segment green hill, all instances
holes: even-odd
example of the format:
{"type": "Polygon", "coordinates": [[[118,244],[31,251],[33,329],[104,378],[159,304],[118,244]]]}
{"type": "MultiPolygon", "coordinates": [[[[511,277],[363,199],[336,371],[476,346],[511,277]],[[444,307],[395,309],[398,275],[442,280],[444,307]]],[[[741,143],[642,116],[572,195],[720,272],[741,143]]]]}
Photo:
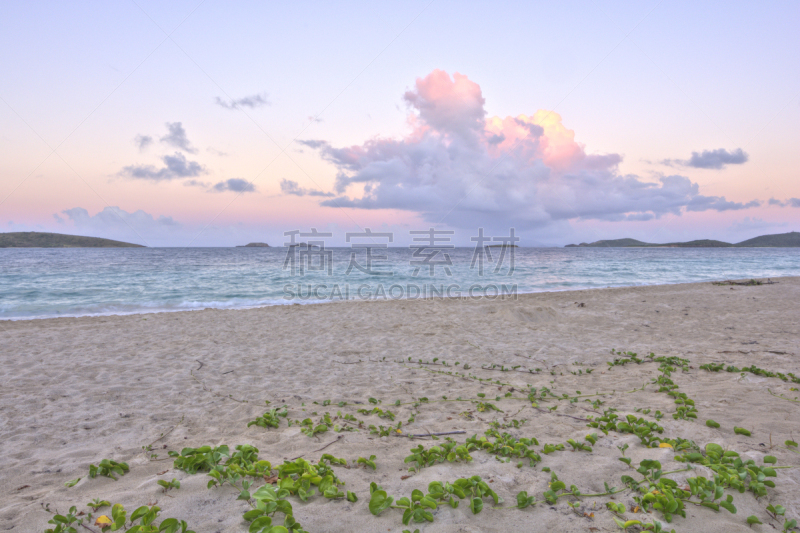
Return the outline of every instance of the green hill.
{"type": "Polygon", "coordinates": [[[800,232],[788,232],[790,233],[768,235],[757,237],[739,243],[734,246],[741,247],[800,247],[800,232]]]}
{"type": "Polygon", "coordinates": [[[661,244],[648,243],[629,238],[610,240],[602,240],[591,243],[571,244],[565,247],[668,247],[691,248],[713,248],[736,247],[800,247],[800,232],[789,232],[791,233],[768,235],[757,237],[736,244],[732,244],[716,240],[705,239],[686,242],[677,242],[661,244]]]}
{"type": "Polygon", "coordinates": [[[681,243],[655,244],[648,245],[648,246],[663,247],[731,247],[735,245],[717,240],[704,239],[702,240],[697,240],[681,243]]]}
{"type": "Polygon", "coordinates": [[[100,238],[40,232],[11,232],[9,233],[0,233],[0,248],[111,248],[134,247],[142,247],[141,245],[100,238]]]}
{"type": "Polygon", "coordinates": [[[642,247],[651,246],[650,244],[630,238],[622,238],[624,239],[608,240],[600,240],[590,244],[584,243],[577,245],[571,244],[566,247],[642,247]]]}

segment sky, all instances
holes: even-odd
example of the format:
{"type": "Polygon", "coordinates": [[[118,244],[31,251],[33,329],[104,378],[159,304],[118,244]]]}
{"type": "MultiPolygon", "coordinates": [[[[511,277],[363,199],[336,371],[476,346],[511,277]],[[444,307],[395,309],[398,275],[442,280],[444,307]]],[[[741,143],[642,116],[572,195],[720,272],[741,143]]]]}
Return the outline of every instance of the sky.
{"type": "Polygon", "coordinates": [[[663,243],[709,237],[735,243],[759,235],[800,230],[800,43],[800,5],[796,2],[508,2],[503,4],[441,0],[390,2],[221,2],[214,0],[155,2],[139,0],[116,2],[5,2],[0,30],[0,231],[44,231],[111,238],[153,246],[231,246],[256,241],[282,246],[292,230],[329,232],[328,245],[345,245],[347,232],[392,232],[394,246],[408,246],[412,232],[432,228],[454,231],[452,242],[467,246],[483,227],[485,235],[503,237],[513,228],[521,246],[553,246],[623,237],[663,243]]]}

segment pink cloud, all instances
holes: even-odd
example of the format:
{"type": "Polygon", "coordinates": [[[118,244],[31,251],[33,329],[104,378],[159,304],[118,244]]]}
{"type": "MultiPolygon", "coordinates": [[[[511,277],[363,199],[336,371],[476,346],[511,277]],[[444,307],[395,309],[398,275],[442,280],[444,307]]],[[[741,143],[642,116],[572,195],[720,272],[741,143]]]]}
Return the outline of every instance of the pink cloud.
{"type": "Polygon", "coordinates": [[[320,202],[323,206],[371,209],[396,209],[416,212],[430,222],[445,221],[454,226],[496,226],[537,227],[572,219],[623,220],[647,220],[671,213],[678,215],[685,211],[744,209],[758,204],[730,202],[723,197],[702,196],[697,185],[684,176],[665,176],[654,182],[618,173],[620,154],[590,154],[575,139],[575,132],[565,127],[559,114],[545,110],[505,117],[487,117],[484,98],[480,86],[463,74],[435,70],[417,81],[403,96],[411,111],[408,120],[410,132],[401,139],[373,139],[351,147],[336,148],[324,141],[305,141],[306,145],[319,150],[322,156],[338,168],[336,190],[341,196],[320,202]],[[347,196],[357,185],[362,188],[361,197],[347,196]]]}

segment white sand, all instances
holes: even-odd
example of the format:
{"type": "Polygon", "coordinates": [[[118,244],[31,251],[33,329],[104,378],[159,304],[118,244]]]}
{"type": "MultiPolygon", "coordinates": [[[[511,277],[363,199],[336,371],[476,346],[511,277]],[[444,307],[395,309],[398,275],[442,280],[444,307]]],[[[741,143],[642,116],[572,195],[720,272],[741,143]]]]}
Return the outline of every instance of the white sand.
{"type": "MultiPolygon", "coordinates": [[[[549,386],[557,393],[619,391],[601,399],[624,415],[639,407],[663,410],[665,436],[691,438],[701,446],[714,441],[760,463],[765,452],[777,456],[779,465],[800,465],[800,456],[776,446],[800,434],[800,405],[771,396],[766,389],[793,397],[800,395],[779,379],[700,370],[699,365],[713,361],[800,374],[800,278],[781,278],[778,284],[733,288],[709,283],[525,295],[514,301],[419,301],[280,306],[250,310],[185,312],[113,317],[70,318],[0,323],[0,479],[0,530],[43,532],[49,517],[40,504],[63,511],[75,503],[82,510],[93,497],[123,503],[128,510],[157,501],[164,517],[184,518],[197,533],[247,531],[242,514],[248,507],[232,488],[206,489],[207,475],[175,471],[165,452],[188,446],[253,443],[273,465],[302,454],[315,461],[323,452],[350,459],[377,454],[378,471],[337,468],[339,476],[361,499],[355,504],[315,497],[307,505],[292,497],[296,519],[309,531],[401,531],[400,511],[390,509],[377,518],[368,513],[368,483],[374,480],[394,496],[409,496],[414,487],[425,490],[429,481],[481,475],[510,506],[521,489],[541,499],[550,477],[541,467],[548,466],[569,486],[574,483],[584,492],[602,492],[604,481],[619,488],[622,474],[636,475],[618,460],[617,444],[628,443],[635,464],[646,458],[661,460],[665,470],[681,468],[670,449],[646,449],[631,434],[603,434],[592,452],[554,452],[535,467],[503,463],[478,450],[471,464],[438,464],[407,478],[403,459],[415,443],[399,438],[376,438],[367,431],[349,433],[322,452],[311,453],[337,438],[332,431],[311,439],[283,422],[280,429],[247,428],[246,423],[265,411],[264,400],[290,405],[290,418],[303,419],[313,410],[336,412],[338,400],[350,402],[343,410],[377,426],[386,421],[355,413],[356,404],[375,396],[406,421],[410,407],[392,408],[391,403],[422,397],[475,398],[479,391],[491,398],[510,390],[395,363],[406,358],[469,363],[475,375],[495,378],[519,388],[549,386]],[[672,378],[697,403],[698,421],[673,420],[674,402],[650,384],[644,391],[626,393],[657,376],[657,363],[607,368],[611,348],[689,358],[693,368],[672,378]],[[129,462],[132,471],[120,479],[88,478],[88,465],[105,458],[129,462]],[[480,370],[490,363],[545,369],[540,375],[480,370]],[[141,448],[178,424],[156,447],[161,460],[149,461],[141,448]],[[182,488],[163,495],[156,479],[181,479],[182,488]],[[752,437],[733,435],[733,425],[752,429],[752,437]],[[573,376],[568,372],[594,367],[591,375],[573,376]],[[704,426],[706,418],[721,423],[720,430],[704,426]],[[324,408],[311,403],[328,399],[335,404],[324,408]],[[83,478],[74,488],[65,488],[65,481],[83,478]]],[[[530,531],[618,531],[605,505],[609,497],[585,498],[579,513],[567,507],[568,498],[522,510],[493,510],[490,505],[473,517],[465,502],[456,510],[440,506],[433,523],[411,526],[427,532],[530,531]]],[[[689,506],[686,519],[676,518],[671,527],[684,532],[772,531],[783,526],[764,512],[769,503],[782,504],[790,517],[800,518],[800,468],[778,470],[777,485],[765,499],[733,492],[737,515],[689,506]],[[755,513],[765,525],[748,528],[745,517],[755,513]]],[[[591,414],[591,404],[562,402],[555,413],[535,411],[527,401],[494,401],[508,415],[529,421],[512,435],[537,438],[541,444],[582,438],[591,431],[581,419],[591,414]]],[[[466,430],[457,440],[484,432],[495,415],[477,412],[470,402],[446,402],[423,405],[414,423],[403,428],[416,433],[466,430]]],[[[632,505],[631,492],[622,492],[615,499],[632,505]]],[[[657,516],[627,513],[628,517],[650,521],[657,516]]]]}

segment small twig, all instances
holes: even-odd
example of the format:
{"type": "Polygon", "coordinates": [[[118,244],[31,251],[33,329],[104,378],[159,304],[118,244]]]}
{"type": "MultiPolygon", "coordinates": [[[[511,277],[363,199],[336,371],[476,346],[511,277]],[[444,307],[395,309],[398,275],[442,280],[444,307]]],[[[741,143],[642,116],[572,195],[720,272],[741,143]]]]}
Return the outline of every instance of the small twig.
{"type": "Polygon", "coordinates": [[[229,370],[231,371],[223,372],[222,375],[228,374],[234,372],[234,370],[229,370]]]}
{"type": "Polygon", "coordinates": [[[333,360],[332,361],[339,364],[357,364],[365,362],[360,360],[359,361],[355,362],[345,362],[333,360]]]}
{"type": "Polygon", "coordinates": [[[170,430],[165,433],[162,433],[160,437],[156,439],[152,442],[147,445],[148,447],[151,446],[160,440],[166,437],[167,436],[182,423],[184,419],[185,414],[170,430]]]}
{"type": "MultiPolygon", "coordinates": [[[[315,453],[323,450],[335,443],[337,442],[345,436],[341,434],[337,436],[335,440],[318,449],[311,452],[306,452],[309,453],[315,453]]],[[[290,460],[293,461],[300,458],[307,454],[303,454],[301,455],[296,457],[290,460]]]]}
{"type": "Polygon", "coordinates": [[[416,438],[436,436],[441,436],[459,434],[464,434],[467,432],[464,430],[457,430],[459,431],[443,432],[438,433],[416,434],[393,434],[398,437],[412,438],[416,438]]]}
{"type": "Polygon", "coordinates": [[[201,361],[196,359],[196,360],[200,365],[197,370],[199,371],[202,367],[205,364],[201,361]]]}
{"type": "Polygon", "coordinates": [[[547,414],[553,414],[557,416],[568,417],[577,420],[585,422],[589,422],[589,420],[587,419],[576,417],[569,415],[564,414],[556,413],[552,411],[547,411],[540,408],[533,408],[536,410],[542,413],[547,414]]]}

